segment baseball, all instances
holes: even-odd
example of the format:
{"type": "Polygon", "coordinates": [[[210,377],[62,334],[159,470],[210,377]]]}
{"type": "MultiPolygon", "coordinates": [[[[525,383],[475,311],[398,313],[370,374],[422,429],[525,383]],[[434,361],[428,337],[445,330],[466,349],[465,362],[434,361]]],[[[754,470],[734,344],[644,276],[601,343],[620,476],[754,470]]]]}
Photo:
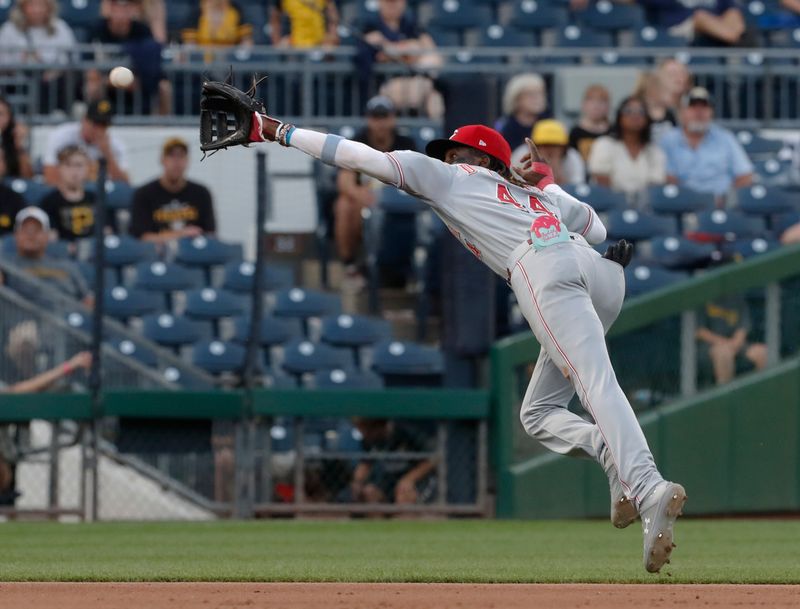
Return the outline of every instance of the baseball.
{"type": "Polygon", "coordinates": [[[110,71],[109,76],[110,83],[117,88],[127,88],[133,83],[134,77],[133,73],[129,68],[122,66],[117,66],[110,71]]]}

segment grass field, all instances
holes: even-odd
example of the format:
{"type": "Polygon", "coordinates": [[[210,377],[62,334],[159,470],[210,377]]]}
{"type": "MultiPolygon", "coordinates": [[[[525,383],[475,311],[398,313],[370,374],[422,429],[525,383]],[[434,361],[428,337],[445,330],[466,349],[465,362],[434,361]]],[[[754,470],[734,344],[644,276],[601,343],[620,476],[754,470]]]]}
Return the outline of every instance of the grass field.
{"type": "Polygon", "coordinates": [[[520,582],[800,583],[797,541],[800,537],[800,520],[681,520],[676,529],[677,548],[673,562],[655,577],[644,572],[641,563],[641,531],[639,523],[619,532],[606,522],[590,521],[275,521],[260,522],[117,524],[8,523],[0,525],[0,581],[331,581],[360,582],[520,582]]]}

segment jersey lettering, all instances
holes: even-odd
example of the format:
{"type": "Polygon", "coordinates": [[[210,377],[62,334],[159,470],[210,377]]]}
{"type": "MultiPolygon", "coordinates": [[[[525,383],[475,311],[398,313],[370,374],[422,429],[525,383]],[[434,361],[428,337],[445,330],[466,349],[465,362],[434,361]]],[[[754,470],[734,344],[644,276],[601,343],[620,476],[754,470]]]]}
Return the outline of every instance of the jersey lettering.
{"type": "Polygon", "coordinates": [[[498,182],[497,187],[497,198],[502,202],[516,206],[518,208],[522,209],[522,207],[516,200],[511,193],[506,185],[498,182]]]}
{"type": "Polygon", "coordinates": [[[481,250],[467,239],[464,239],[464,243],[467,248],[478,258],[481,259],[482,257],[481,250]]]}
{"type": "Polygon", "coordinates": [[[469,165],[465,164],[459,164],[458,166],[468,174],[473,174],[477,173],[477,170],[473,167],[469,165]]]}
{"type": "Polygon", "coordinates": [[[551,211],[536,197],[533,195],[529,195],[529,203],[531,210],[540,213],[548,214],[549,215],[553,215],[551,211]]]}

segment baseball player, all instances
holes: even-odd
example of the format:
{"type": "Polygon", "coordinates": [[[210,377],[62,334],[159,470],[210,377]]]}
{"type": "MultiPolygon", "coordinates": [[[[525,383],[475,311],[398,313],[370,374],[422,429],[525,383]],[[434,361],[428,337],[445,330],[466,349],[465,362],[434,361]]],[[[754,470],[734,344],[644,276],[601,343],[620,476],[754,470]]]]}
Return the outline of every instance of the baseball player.
{"type": "Polygon", "coordinates": [[[225,83],[205,82],[201,103],[201,149],[206,152],[253,142],[273,142],[292,147],[334,166],[365,173],[426,202],[462,244],[495,272],[508,281],[542,349],[519,414],[526,432],[556,453],[591,457],[600,463],[610,480],[612,524],[622,529],[641,515],[644,538],[644,567],[650,572],[658,572],[669,560],[673,547],[673,526],[687,498],[683,487],[661,477],[641,428],[615,376],[603,337],[618,315],[624,296],[624,267],[631,259],[631,246],[623,241],[609,247],[603,257],[589,245],[605,241],[606,229],[590,206],[572,197],[553,182],[552,173],[529,140],[530,152],[515,169],[525,182],[515,179],[510,170],[510,146],[498,132],[479,124],[458,128],[449,139],[433,140],[426,148],[426,155],[409,151],[382,152],[338,136],[300,128],[268,116],[262,103],[254,98],[255,85],[247,94],[225,83]],[[594,425],[569,411],[567,406],[576,390],[594,425]],[[231,114],[236,119],[233,131],[226,125],[231,114]]]}

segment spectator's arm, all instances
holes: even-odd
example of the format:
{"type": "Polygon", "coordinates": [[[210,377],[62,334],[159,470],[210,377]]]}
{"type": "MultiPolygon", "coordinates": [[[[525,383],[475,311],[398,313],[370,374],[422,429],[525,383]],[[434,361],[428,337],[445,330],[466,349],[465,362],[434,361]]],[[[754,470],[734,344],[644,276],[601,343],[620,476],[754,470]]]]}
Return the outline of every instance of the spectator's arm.
{"type": "Polygon", "coordinates": [[[721,343],[727,340],[724,336],[717,334],[704,327],[699,327],[696,332],[696,338],[701,341],[712,345],[721,343]]]}
{"type": "Polygon", "coordinates": [[[800,222],[792,225],[788,228],[781,234],[780,239],[781,244],[786,245],[800,243],[800,222]]]}
{"type": "Polygon", "coordinates": [[[370,187],[359,185],[357,181],[357,172],[346,169],[341,169],[337,175],[337,188],[340,194],[357,200],[364,204],[371,205],[374,201],[374,197],[370,187]]]}
{"type": "Polygon", "coordinates": [[[108,132],[106,131],[104,137],[100,138],[96,145],[107,161],[107,167],[108,179],[129,183],[129,176],[122,166],[122,161],[115,152],[108,132]]]}
{"type": "Polygon", "coordinates": [[[719,16],[702,9],[696,10],[693,16],[694,29],[696,33],[703,34],[731,45],[738,42],[745,30],[745,24],[743,16],[741,12],[738,8],[730,8],[719,16]]]}
{"type": "Polygon", "coordinates": [[[7,393],[19,394],[28,393],[37,393],[45,390],[61,379],[70,375],[78,369],[88,370],[91,364],[91,356],[88,351],[84,351],[77,354],[70,359],[59,366],[38,375],[30,379],[14,384],[7,388],[7,393]]]}
{"type": "Polygon", "coordinates": [[[587,165],[588,172],[592,180],[599,185],[606,187],[610,187],[611,183],[610,175],[612,170],[613,156],[611,149],[611,140],[607,137],[601,137],[596,140],[592,146],[587,165]]]}
{"type": "Polygon", "coordinates": [[[797,14],[800,14],[800,0],[781,0],[781,6],[786,9],[797,14]]]}
{"type": "Polygon", "coordinates": [[[179,230],[164,231],[158,232],[144,232],[139,237],[140,241],[150,242],[158,244],[165,243],[187,237],[195,237],[203,234],[203,230],[200,226],[191,225],[179,230]]]}
{"type": "Polygon", "coordinates": [[[325,45],[335,46],[339,44],[338,27],[340,20],[338,9],[334,0],[328,0],[326,7],[326,15],[327,19],[326,28],[327,32],[324,42],[325,45]]]}
{"type": "Polygon", "coordinates": [[[753,176],[752,172],[747,174],[737,175],[734,181],[734,187],[738,189],[752,185],[753,181],[753,176]]]}

